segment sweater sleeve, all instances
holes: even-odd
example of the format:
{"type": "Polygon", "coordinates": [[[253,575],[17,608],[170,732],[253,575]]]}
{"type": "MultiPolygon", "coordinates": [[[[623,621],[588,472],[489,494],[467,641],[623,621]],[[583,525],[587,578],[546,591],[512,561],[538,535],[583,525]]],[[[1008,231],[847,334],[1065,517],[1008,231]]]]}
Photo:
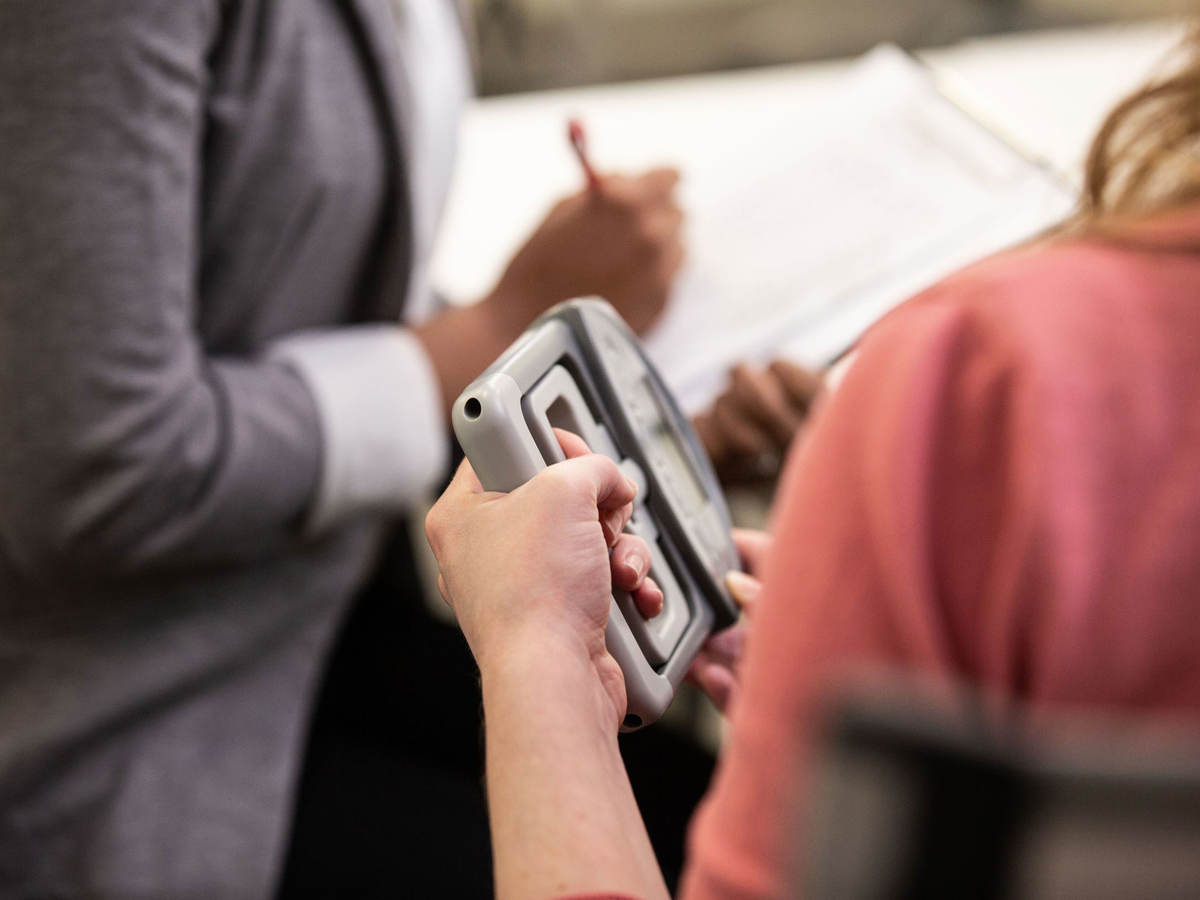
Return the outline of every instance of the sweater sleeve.
{"type": "Polygon", "coordinates": [[[821,709],[844,685],[876,669],[898,669],[934,679],[960,676],[981,666],[973,639],[1000,584],[981,577],[962,592],[964,573],[992,572],[1006,541],[1021,540],[1019,517],[1010,515],[1022,492],[1010,468],[1014,422],[1023,415],[1010,354],[958,306],[919,303],[897,313],[868,338],[840,390],[832,398],[785,475],[762,599],[751,627],[742,691],[732,715],[730,739],[713,787],[693,824],[683,897],[702,898],[799,896],[802,892],[811,763],[821,737],[821,709]]]}
{"type": "MultiPolygon", "coordinates": [[[[405,451],[412,441],[370,430],[376,411],[355,400],[392,374],[401,378],[392,395],[402,407],[405,385],[417,381],[418,406],[427,413],[432,385],[425,360],[397,328],[393,337],[362,338],[369,360],[335,379],[319,361],[305,367],[283,353],[252,358],[209,356],[195,334],[198,200],[208,54],[219,26],[220,0],[123,0],[111,3],[15,0],[0,5],[0,274],[0,543],[10,561],[34,580],[117,577],[127,573],[240,563],[279,551],[297,540],[322,483],[332,483],[315,515],[322,525],[368,506],[363,495],[404,485],[396,504],[437,467],[436,453],[406,460],[374,481],[349,469],[405,451]],[[362,437],[370,451],[356,455],[346,448],[362,437]]],[[[306,354],[329,360],[336,349],[306,354]]]]}

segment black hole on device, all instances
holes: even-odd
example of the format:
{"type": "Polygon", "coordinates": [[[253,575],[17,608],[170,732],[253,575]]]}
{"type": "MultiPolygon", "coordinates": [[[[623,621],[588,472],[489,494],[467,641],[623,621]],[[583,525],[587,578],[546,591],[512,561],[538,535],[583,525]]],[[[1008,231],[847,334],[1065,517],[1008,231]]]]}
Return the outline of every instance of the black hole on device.
{"type": "Polygon", "coordinates": [[[480,401],[476,398],[472,397],[467,400],[464,406],[464,412],[467,418],[471,420],[477,419],[480,415],[482,411],[480,401]]]}
{"type": "Polygon", "coordinates": [[[627,714],[624,719],[624,726],[628,728],[636,728],[641,727],[642,723],[641,717],[634,714],[627,714]]]}

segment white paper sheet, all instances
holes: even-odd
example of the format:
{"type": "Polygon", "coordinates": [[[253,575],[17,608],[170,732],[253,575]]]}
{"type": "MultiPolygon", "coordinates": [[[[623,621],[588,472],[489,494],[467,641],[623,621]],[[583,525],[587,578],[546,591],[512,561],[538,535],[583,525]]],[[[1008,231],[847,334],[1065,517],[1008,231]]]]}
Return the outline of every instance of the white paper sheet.
{"type": "Polygon", "coordinates": [[[730,156],[724,177],[693,181],[690,193],[689,260],[667,313],[645,343],[686,409],[697,411],[721,389],[728,367],[741,359],[763,361],[780,354],[820,367],[849,346],[869,325],[898,303],[964,265],[1035,234],[1069,213],[1075,197],[1065,180],[1020,154],[939,92],[928,70],[896,48],[884,45],[863,58],[819,107],[806,105],[802,122],[780,108],[778,129],[748,136],[744,149],[730,156]]]}

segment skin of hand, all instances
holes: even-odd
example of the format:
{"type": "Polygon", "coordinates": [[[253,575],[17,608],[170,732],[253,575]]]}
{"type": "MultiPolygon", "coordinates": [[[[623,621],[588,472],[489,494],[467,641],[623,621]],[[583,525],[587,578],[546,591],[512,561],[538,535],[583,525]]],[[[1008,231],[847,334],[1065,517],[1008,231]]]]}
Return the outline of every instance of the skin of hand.
{"type": "Polygon", "coordinates": [[[731,370],[729,385],[708,410],[695,418],[693,424],[721,480],[727,484],[760,480],[775,476],[786,450],[805,420],[822,387],[822,379],[815,373],[784,360],[776,360],[764,369],[740,365],[731,370]]]}
{"type": "Polygon", "coordinates": [[[557,203],[510,262],[496,289],[499,295],[516,299],[505,302],[513,314],[527,320],[558,301],[593,293],[608,299],[635,332],[642,334],[664,310],[675,275],[685,255],[682,236],[683,216],[675,195],[680,173],[665,167],[636,176],[601,175],[595,189],[586,189],[557,203]]]}
{"type": "Polygon", "coordinates": [[[486,780],[494,862],[495,892],[499,900],[584,894],[617,895],[666,900],[667,891],[626,773],[617,738],[626,703],[623,675],[605,647],[605,628],[613,585],[630,590],[644,616],[661,612],[662,593],[646,576],[650,552],[643,541],[620,532],[631,514],[636,488],[609,458],[591,453],[578,436],[557,432],[567,458],[508,494],[485,492],[466,461],[426,520],[427,535],[440,567],[439,588],[454,611],[478,663],[486,726],[486,780]]]}
{"type": "Polygon", "coordinates": [[[467,460],[426,518],[427,537],[439,564],[439,589],[456,616],[482,672],[514,647],[548,641],[577,648],[595,665],[611,701],[614,727],[624,718],[626,698],[622,672],[605,648],[605,630],[613,587],[630,591],[640,612],[649,619],[662,611],[663,593],[648,575],[650,552],[643,539],[621,532],[630,517],[636,487],[608,457],[590,453],[581,437],[555,429],[567,459],[548,468],[509,494],[484,491],[467,460]]]}
{"type": "Polygon", "coordinates": [[[665,308],[674,277],[683,260],[682,213],[676,201],[677,170],[657,169],[637,176],[601,175],[596,189],[582,191],[558,202],[512,259],[495,288],[479,303],[446,311],[413,329],[434,365],[446,410],[472,379],[490,364],[535,318],[555,303],[574,297],[597,294],[608,299],[637,333],[645,331],[665,308]]]}
{"type": "Polygon", "coordinates": [[[743,611],[743,619],[736,624],[710,637],[696,657],[689,670],[689,678],[706,693],[721,712],[727,715],[736,698],[739,682],[738,668],[745,654],[749,623],[753,617],[761,589],[760,578],[764,561],[771,546],[772,538],[764,532],[736,528],[732,534],[746,572],[731,571],[726,578],[726,586],[743,611]]]}

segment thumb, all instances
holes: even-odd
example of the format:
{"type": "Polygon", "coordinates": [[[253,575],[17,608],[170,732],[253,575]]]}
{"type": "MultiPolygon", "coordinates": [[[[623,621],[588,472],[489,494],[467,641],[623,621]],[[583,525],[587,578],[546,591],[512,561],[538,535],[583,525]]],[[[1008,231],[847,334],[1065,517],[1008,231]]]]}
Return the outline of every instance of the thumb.
{"type": "Polygon", "coordinates": [[[730,571],[726,576],[725,583],[733,597],[746,614],[752,614],[757,604],[762,589],[760,581],[752,576],[738,571],[730,571]]]}

